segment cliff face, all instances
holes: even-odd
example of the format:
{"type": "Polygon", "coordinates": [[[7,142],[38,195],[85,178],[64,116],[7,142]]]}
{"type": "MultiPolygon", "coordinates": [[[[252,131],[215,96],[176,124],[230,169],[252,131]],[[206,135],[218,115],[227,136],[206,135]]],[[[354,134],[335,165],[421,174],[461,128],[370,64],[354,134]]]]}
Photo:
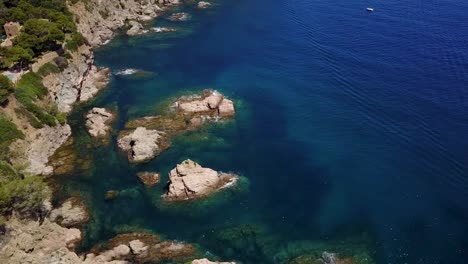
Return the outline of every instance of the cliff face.
{"type": "Polygon", "coordinates": [[[74,103],[87,101],[96,95],[98,91],[104,87],[107,83],[108,71],[107,69],[99,69],[93,65],[94,61],[93,53],[91,47],[84,45],[71,54],[71,58],[67,67],[62,72],[48,75],[43,79],[43,83],[58,106],[59,111],[67,113],[71,111],[74,103]]]}
{"type": "Polygon", "coordinates": [[[124,0],[116,1],[94,0],[90,0],[85,2],[80,1],[73,5],[69,6],[70,11],[75,14],[75,20],[79,30],[92,46],[96,46],[103,45],[113,37],[115,30],[123,26],[127,20],[134,20],[145,21],[150,20],[156,17],[168,6],[179,4],[179,0],[124,0]]]}

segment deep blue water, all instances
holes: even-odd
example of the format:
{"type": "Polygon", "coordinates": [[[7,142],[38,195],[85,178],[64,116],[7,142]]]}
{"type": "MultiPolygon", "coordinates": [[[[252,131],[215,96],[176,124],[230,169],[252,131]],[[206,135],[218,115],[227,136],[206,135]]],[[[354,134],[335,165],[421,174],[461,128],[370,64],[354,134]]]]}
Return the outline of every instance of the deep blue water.
{"type": "MultiPolygon", "coordinates": [[[[233,252],[219,246],[212,234],[226,227],[248,222],[265,227],[267,236],[282,245],[271,249],[275,254],[289,243],[308,240],[312,243],[339,241],[349,248],[356,246],[355,237],[363,237],[378,263],[465,263],[468,258],[468,44],[468,2],[459,0],[400,1],[390,0],[333,2],[321,0],[222,1],[212,11],[199,11],[186,7],[194,15],[190,22],[170,23],[162,17],[154,24],[178,26],[182,33],[131,38],[121,36],[96,52],[98,64],[114,69],[136,68],[154,72],[154,77],[141,80],[113,78],[109,88],[92,105],[116,107],[119,113],[116,131],[131,118],[156,112],[158,102],[191,91],[209,87],[218,89],[236,101],[238,112],[236,120],[182,136],[175,140],[172,148],[153,161],[143,165],[129,165],[113,144],[93,149],[95,168],[88,174],[66,178],[63,189],[68,192],[81,191],[93,211],[93,222],[87,227],[88,245],[104,240],[127,228],[146,228],[170,238],[199,244],[224,259],[235,259],[250,263],[271,263],[271,259],[260,254],[255,259],[248,249],[233,252]],[[157,201],[164,184],[149,190],[141,186],[133,173],[143,170],[156,170],[165,174],[176,164],[186,158],[195,159],[205,166],[240,173],[250,180],[248,191],[226,198],[217,205],[189,205],[185,208],[161,208],[157,201]],[[127,195],[110,202],[103,201],[104,192],[110,189],[126,190],[127,195]],[[376,8],[374,13],[365,12],[368,5],[376,8]]],[[[74,125],[75,134],[86,138],[82,125],[74,125]]],[[[275,258],[277,263],[284,263],[285,259],[275,258]]]]}

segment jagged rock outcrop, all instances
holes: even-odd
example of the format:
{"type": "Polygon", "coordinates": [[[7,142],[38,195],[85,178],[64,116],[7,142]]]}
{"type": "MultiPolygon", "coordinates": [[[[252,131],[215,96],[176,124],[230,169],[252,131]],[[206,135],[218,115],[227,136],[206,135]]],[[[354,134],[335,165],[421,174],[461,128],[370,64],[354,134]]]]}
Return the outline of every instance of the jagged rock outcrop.
{"type": "Polygon", "coordinates": [[[205,9],[210,7],[211,5],[211,3],[209,2],[204,1],[200,1],[199,3],[198,1],[197,8],[201,9],[205,9]]]}
{"type": "Polygon", "coordinates": [[[137,175],[138,179],[139,178],[141,182],[150,187],[155,185],[159,183],[160,181],[160,175],[159,173],[151,172],[141,172],[137,173],[137,175]]]}
{"type": "Polygon", "coordinates": [[[119,249],[120,255],[117,259],[127,260],[130,263],[159,263],[163,262],[180,263],[184,263],[191,256],[197,253],[194,246],[181,242],[161,240],[159,236],[147,233],[129,233],[127,234],[120,234],[110,240],[104,245],[98,246],[92,249],[90,254],[86,256],[86,260],[109,260],[112,258],[104,258],[110,255],[114,255],[116,250],[114,249],[119,249]]]}
{"type": "Polygon", "coordinates": [[[49,175],[53,173],[53,166],[48,165],[49,159],[61,145],[65,143],[71,135],[71,127],[67,124],[64,125],[57,125],[53,127],[45,126],[40,129],[29,129],[25,139],[14,142],[9,148],[16,153],[10,157],[14,164],[24,164],[28,165],[26,170],[30,173],[37,175],[49,175]]]}
{"type": "Polygon", "coordinates": [[[179,98],[161,115],[144,117],[132,120],[126,124],[125,130],[121,131],[118,140],[119,147],[127,153],[130,161],[134,162],[145,161],[158,155],[169,147],[171,138],[183,132],[197,129],[206,123],[213,121],[225,120],[231,118],[235,113],[234,105],[232,101],[224,97],[221,93],[211,90],[204,90],[202,94],[183,97],[179,98]]]}
{"type": "Polygon", "coordinates": [[[211,261],[206,258],[202,258],[204,259],[197,259],[192,261],[191,264],[237,264],[234,262],[215,262],[211,261]]]}
{"type": "Polygon", "coordinates": [[[82,263],[82,261],[71,249],[75,247],[76,243],[81,240],[81,232],[74,228],[70,229],[62,227],[46,219],[41,223],[38,221],[22,221],[14,218],[7,221],[7,234],[0,240],[0,258],[3,263],[15,264],[34,263],[62,263],[66,264],[70,263],[82,263]]]}
{"type": "Polygon", "coordinates": [[[216,91],[209,90],[205,90],[200,98],[192,98],[194,97],[188,99],[184,98],[179,99],[175,104],[180,111],[186,113],[210,113],[211,115],[215,115],[229,117],[234,115],[235,113],[234,105],[232,101],[226,98],[220,93],[216,91]]]}
{"type": "Polygon", "coordinates": [[[82,44],[77,51],[72,53],[72,57],[68,62],[68,66],[61,72],[47,75],[43,80],[43,84],[48,90],[52,98],[57,104],[59,111],[67,113],[71,111],[75,102],[84,102],[90,99],[97,94],[98,91],[107,85],[109,74],[109,70],[105,68],[99,69],[93,65],[94,61],[93,53],[91,47],[82,44]]]}
{"type": "Polygon", "coordinates": [[[90,216],[86,209],[84,203],[76,198],[73,197],[67,200],[58,208],[52,210],[50,214],[50,220],[59,224],[66,227],[70,227],[80,225],[85,223],[89,220],[90,216]]]}
{"type": "Polygon", "coordinates": [[[169,174],[169,187],[167,192],[164,197],[167,200],[174,201],[187,200],[207,196],[215,192],[233,184],[237,181],[238,176],[234,174],[222,173],[209,168],[204,168],[197,163],[191,160],[186,160],[177,165],[169,174]]]}
{"type": "Polygon", "coordinates": [[[80,1],[69,6],[70,11],[75,14],[76,22],[78,29],[92,46],[99,46],[104,44],[111,39],[114,35],[115,30],[125,25],[126,20],[143,21],[151,20],[156,17],[163,11],[166,6],[175,5],[179,4],[179,0],[124,0],[108,2],[105,3],[101,0],[90,0],[88,1],[80,1]]]}
{"type": "Polygon", "coordinates": [[[146,161],[158,155],[164,147],[161,146],[164,145],[164,132],[159,131],[157,130],[147,129],[144,127],[139,127],[134,130],[126,134],[121,134],[118,139],[118,145],[120,149],[127,153],[128,157],[131,162],[141,162],[146,161]]]}
{"type": "Polygon", "coordinates": [[[100,108],[94,107],[86,114],[86,126],[91,136],[96,137],[106,137],[110,133],[111,129],[110,123],[114,120],[114,116],[111,112],[104,108],[100,108]]]}
{"type": "Polygon", "coordinates": [[[144,30],[144,28],[142,24],[136,21],[130,21],[129,24],[131,27],[131,28],[127,30],[126,34],[129,36],[134,36],[142,34],[142,33],[144,30]]]}
{"type": "Polygon", "coordinates": [[[186,21],[190,19],[190,15],[189,14],[184,12],[179,12],[181,13],[173,13],[169,18],[170,21],[186,21]]]}

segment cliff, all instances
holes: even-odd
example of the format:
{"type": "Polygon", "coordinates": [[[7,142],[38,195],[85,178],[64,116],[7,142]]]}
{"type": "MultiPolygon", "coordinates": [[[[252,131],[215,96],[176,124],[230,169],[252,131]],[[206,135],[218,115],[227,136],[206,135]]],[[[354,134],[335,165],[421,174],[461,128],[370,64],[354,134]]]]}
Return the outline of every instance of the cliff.
{"type": "Polygon", "coordinates": [[[75,21],[78,27],[78,31],[87,39],[90,45],[94,47],[102,45],[106,43],[114,36],[115,30],[124,26],[127,20],[147,21],[156,18],[166,7],[179,4],[180,0],[123,0],[110,2],[102,0],[91,0],[87,1],[79,1],[75,4],[69,6],[70,11],[75,15],[75,21]]]}

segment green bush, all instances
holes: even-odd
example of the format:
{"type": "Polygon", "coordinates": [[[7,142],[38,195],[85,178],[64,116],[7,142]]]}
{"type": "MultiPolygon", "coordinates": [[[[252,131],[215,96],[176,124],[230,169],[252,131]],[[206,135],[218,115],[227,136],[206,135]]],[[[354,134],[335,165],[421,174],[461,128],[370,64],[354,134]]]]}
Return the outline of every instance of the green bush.
{"type": "Polygon", "coordinates": [[[17,139],[24,139],[24,135],[17,127],[14,123],[8,120],[4,117],[0,116],[0,146],[10,145],[9,144],[17,139]]]}
{"type": "Polygon", "coordinates": [[[82,45],[86,43],[86,41],[82,34],[76,32],[72,34],[71,33],[70,39],[67,40],[66,43],[65,47],[69,50],[71,51],[75,51],[82,45]]]}
{"type": "Polygon", "coordinates": [[[16,179],[19,177],[15,169],[9,164],[5,161],[0,160],[0,184],[16,179]]]}
{"type": "Polygon", "coordinates": [[[31,176],[23,179],[16,179],[8,182],[0,186],[0,213],[3,215],[8,215],[15,211],[23,215],[34,215],[41,211],[42,203],[51,195],[50,189],[44,181],[42,177],[38,176],[31,176]]]}
{"type": "Polygon", "coordinates": [[[14,88],[14,87],[11,81],[4,75],[0,74],[0,105],[5,103],[8,99],[9,94],[13,92],[14,88]]]}
{"type": "Polygon", "coordinates": [[[57,65],[49,62],[41,66],[37,72],[37,74],[43,77],[44,77],[52,73],[57,73],[61,72],[61,71],[57,65]]]}
{"type": "Polygon", "coordinates": [[[20,103],[30,112],[42,123],[51,126],[56,126],[56,120],[53,116],[48,113],[43,109],[34,103],[36,99],[42,99],[48,92],[42,83],[42,79],[39,75],[35,73],[30,72],[22,76],[22,78],[18,81],[16,90],[15,91],[15,96],[20,103]]]}

